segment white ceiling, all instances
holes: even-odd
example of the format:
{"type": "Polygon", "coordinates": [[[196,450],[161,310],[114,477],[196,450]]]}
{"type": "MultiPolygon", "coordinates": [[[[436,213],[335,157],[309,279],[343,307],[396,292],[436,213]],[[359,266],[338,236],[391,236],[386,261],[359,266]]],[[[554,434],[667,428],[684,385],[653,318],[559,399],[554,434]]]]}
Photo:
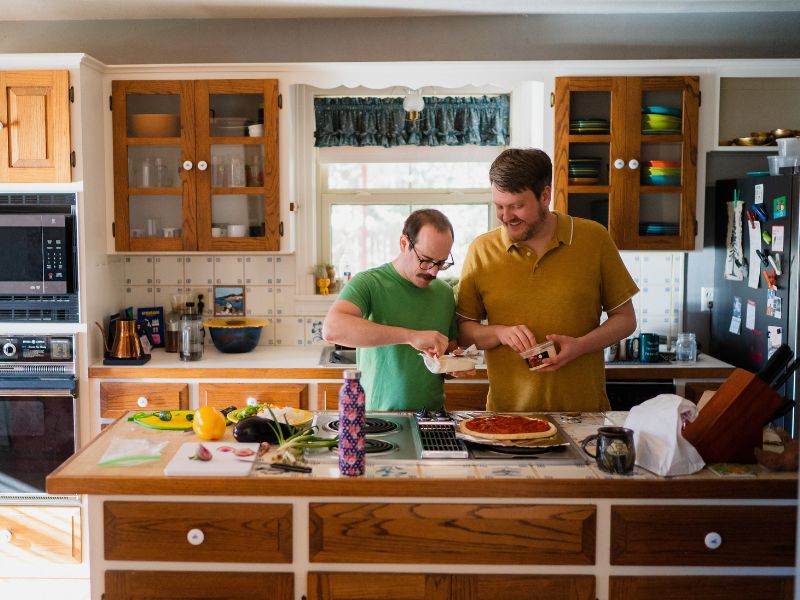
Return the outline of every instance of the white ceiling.
{"type": "Polygon", "coordinates": [[[327,0],[23,0],[0,0],[0,21],[143,19],[245,19],[312,18],[401,17],[432,16],[540,14],[598,14],[711,13],[800,11],[799,0],[327,0]]]}

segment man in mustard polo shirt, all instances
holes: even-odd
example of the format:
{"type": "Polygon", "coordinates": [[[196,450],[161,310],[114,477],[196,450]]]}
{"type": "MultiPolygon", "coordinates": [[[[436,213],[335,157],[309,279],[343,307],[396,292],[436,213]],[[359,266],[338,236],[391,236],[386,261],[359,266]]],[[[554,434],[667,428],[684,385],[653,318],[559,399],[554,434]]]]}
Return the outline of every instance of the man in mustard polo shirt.
{"type": "Polygon", "coordinates": [[[552,168],[548,154],[536,149],[508,149],[495,160],[490,169],[493,205],[502,226],[476,238],[471,244],[463,267],[458,291],[459,343],[464,346],[474,343],[485,352],[490,388],[486,408],[497,411],[593,411],[610,409],[606,394],[603,348],[631,334],[637,327],[631,298],[639,291],[624,265],[618,251],[605,228],[592,221],[550,211],[552,168]],[[548,365],[533,372],[519,353],[547,340],[554,341],[559,356],[543,361],[548,365]],[[609,316],[601,325],[600,318],[603,310],[609,316]]]}

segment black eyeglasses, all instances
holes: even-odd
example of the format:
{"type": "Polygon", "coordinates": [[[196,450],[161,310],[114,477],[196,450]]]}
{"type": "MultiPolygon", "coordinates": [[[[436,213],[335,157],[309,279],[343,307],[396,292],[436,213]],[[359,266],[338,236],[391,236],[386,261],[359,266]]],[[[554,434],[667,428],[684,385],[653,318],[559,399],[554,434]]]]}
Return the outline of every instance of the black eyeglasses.
{"type": "Polygon", "coordinates": [[[446,270],[455,265],[454,264],[452,253],[449,253],[449,260],[435,261],[428,258],[422,258],[415,249],[413,241],[409,240],[410,247],[414,252],[419,262],[420,268],[427,271],[432,269],[435,267],[442,271],[446,270]]]}

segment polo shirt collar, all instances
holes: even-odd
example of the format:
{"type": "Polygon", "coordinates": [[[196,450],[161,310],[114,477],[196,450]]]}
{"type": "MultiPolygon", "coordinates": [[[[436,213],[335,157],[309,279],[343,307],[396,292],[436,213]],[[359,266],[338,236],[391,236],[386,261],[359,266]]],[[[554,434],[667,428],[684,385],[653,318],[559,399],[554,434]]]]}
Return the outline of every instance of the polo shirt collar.
{"type": "MultiPolygon", "coordinates": [[[[557,223],[554,236],[559,245],[563,244],[568,246],[572,245],[574,229],[573,217],[562,213],[558,211],[551,211],[557,216],[557,223]]],[[[512,248],[517,247],[517,243],[512,241],[509,236],[506,227],[501,225],[500,227],[503,244],[507,251],[511,251],[512,248]]]]}

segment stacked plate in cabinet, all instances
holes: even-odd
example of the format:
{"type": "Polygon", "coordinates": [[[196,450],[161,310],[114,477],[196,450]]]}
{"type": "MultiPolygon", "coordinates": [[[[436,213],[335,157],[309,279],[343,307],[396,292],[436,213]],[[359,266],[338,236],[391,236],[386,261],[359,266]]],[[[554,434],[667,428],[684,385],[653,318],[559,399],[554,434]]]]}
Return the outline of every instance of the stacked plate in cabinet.
{"type": "Polygon", "coordinates": [[[641,123],[642,121],[642,133],[648,135],[657,135],[680,134],[682,126],[681,115],[680,109],[663,106],[647,106],[642,109],[641,123]]]}
{"type": "Polygon", "coordinates": [[[574,184],[594,184],[598,183],[601,162],[602,158],[570,158],[568,162],[568,182],[574,184]]]}
{"type": "Polygon", "coordinates": [[[570,121],[570,134],[585,135],[599,135],[608,134],[610,130],[609,125],[609,121],[605,119],[576,119],[570,121]]]}
{"type": "Polygon", "coordinates": [[[676,161],[653,160],[643,162],[641,174],[641,183],[644,185],[652,185],[675,186],[680,185],[681,177],[681,173],[680,162],[676,161]]]}

